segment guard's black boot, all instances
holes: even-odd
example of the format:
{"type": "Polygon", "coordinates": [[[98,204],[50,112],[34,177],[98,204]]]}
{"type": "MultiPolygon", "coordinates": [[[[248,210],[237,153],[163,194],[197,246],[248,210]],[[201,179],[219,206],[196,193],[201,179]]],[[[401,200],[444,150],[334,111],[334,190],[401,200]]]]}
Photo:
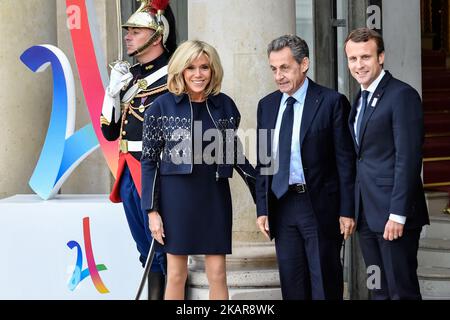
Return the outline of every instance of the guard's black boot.
{"type": "Polygon", "coordinates": [[[164,300],[165,286],[165,276],[163,273],[159,272],[154,272],[150,271],[149,273],[148,280],[148,300],[164,300]]]}
{"type": "Polygon", "coordinates": [[[189,278],[188,280],[189,276],[189,273],[186,279],[184,291],[185,295],[184,296],[184,300],[186,300],[190,299],[189,292],[189,284],[188,286],[189,280],[188,282],[189,278]]]}

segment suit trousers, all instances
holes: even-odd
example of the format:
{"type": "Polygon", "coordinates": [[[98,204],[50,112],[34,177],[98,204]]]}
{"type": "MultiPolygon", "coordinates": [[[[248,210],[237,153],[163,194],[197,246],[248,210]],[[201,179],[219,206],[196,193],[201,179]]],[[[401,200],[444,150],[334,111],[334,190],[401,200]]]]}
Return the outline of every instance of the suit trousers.
{"type": "MultiPolygon", "coordinates": [[[[152,238],[149,228],[148,215],[141,210],[141,199],[131,176],[128,166],[125,166],[120,183],[120,196],[123,202],[123,206],[132,236],[136,243],[137,248],[140,254],[140,260],[144,268],[146,261],[149,251],[152,238]]],[[[151,271],[166,274],[166,255],[163,253],[155,252],[154,258],[152,262],[151,271]]]]}
{"type": "Polygon", "coordinates": [[[338,237],[326,237],[321,232],[314,214],[309,197],[307,193],[297,193],[289,190],[277,203],[275,213],[275,226],[274,230],[275,244],[281,284],[282,295],[284,300],[342,300],[343,294],[343,275],[340,254],[342,239],[338,237]]]}
{"type": "Polygon", "coordinates": [[[369,277],[367,283],[370,294],[372,300],[420,300],[421,296],[417,274],[417,269],[418,265],[417,256],[421,228],[409,229],[403,231],[403,236],[395,240],[391,241],[383,239],[383,233],[374,232],[370,230],[365,217],[364,210],[360,213],[357,230],[361,249],[369,277]]]}

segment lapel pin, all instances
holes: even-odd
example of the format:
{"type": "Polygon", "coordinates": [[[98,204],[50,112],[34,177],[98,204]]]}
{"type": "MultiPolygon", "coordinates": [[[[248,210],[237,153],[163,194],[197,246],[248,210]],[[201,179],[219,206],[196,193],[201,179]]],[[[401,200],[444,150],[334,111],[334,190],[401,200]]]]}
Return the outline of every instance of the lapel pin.
{"type": "Polygon", "coordinates": [[[373,107],[373,109],[376,105],[378,101],[378,98],[374,98],[372,102],[371,107],[373,107]]]}

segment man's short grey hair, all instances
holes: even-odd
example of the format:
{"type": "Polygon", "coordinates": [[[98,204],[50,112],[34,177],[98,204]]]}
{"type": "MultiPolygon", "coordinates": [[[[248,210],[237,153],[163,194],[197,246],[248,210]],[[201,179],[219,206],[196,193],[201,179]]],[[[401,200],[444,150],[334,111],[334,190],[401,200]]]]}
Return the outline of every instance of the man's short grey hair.
{"type": "Polygon", "coordinates": [[[309,49],[306,41],[299,37],[295,35],[283,35],[273,40],[268,46],[267,53],[270,57],[270,53],[274,51],[279,51],[287,47],[291,49],[294,59],[300,64],[305,57],[309,57],[309,49]]]}

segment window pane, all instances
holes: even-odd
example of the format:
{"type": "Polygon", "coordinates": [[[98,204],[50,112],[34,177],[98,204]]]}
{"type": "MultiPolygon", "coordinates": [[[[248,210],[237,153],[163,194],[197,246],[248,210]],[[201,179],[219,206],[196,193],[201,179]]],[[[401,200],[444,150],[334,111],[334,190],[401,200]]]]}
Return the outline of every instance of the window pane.
{"type": "Polygon", "coordinates": [[[313,4],[313,0],[296,0],[296,29],[297,35],[306,41],[308,45],[310,53],[310,68],[308,72],[308,76],[313,80],[315,79],[315,68],[314,45],[314,37],[313,4]]]}

